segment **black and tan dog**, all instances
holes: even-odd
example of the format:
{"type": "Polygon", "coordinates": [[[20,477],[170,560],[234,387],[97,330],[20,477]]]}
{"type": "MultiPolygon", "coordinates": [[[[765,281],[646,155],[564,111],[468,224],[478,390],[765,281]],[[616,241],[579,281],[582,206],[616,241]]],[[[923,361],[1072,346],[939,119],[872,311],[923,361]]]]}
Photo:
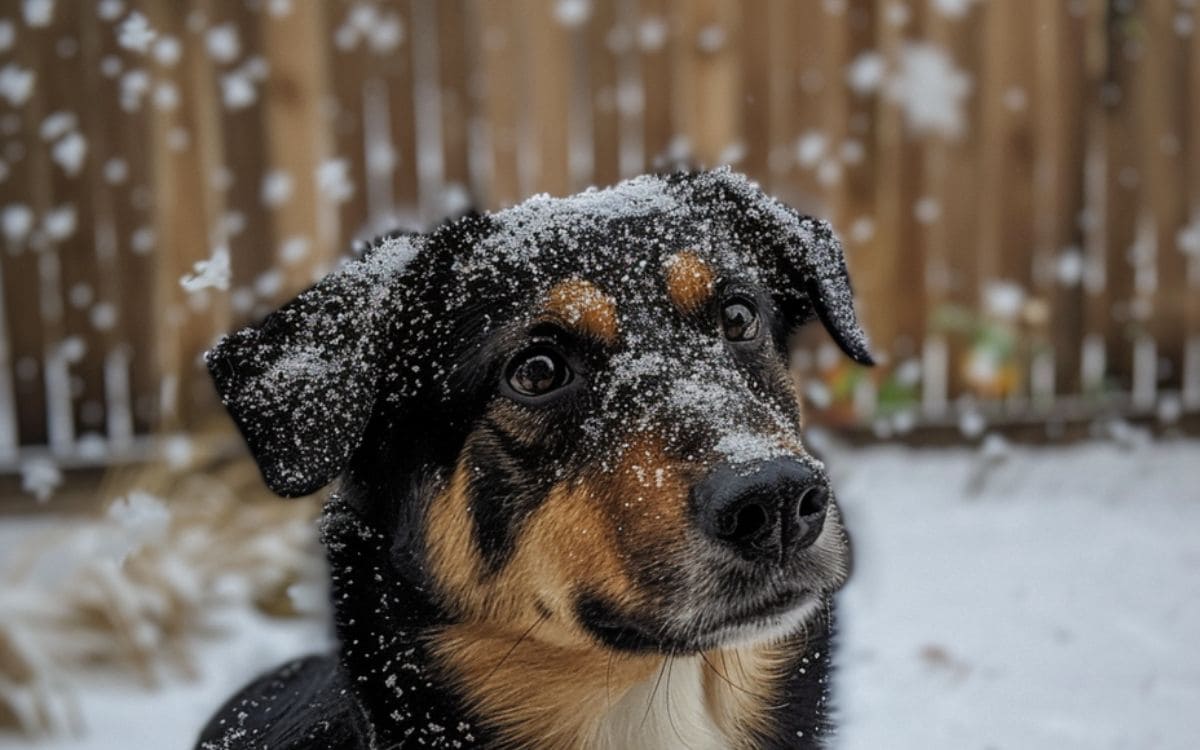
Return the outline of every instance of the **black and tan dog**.
{"type": "Polygon", "coordinates": [[[817,317],[851,358],[869,363],[867,345],[855,318],[843,255],[827,224],[797,214],[728,170],[636,179],[566,199],[538,197],[498,214],[463,218],[426,235],[387,237],[253,328],[226,337],[207,357],[216,385],[273,490],[288,497],[310,493],[341,477],[325,511],[323,534],[332,572],[339,654],[296,661],[258,680],[228,702],[202,733],[203,748],[793,748],[818,746],[825,731],[831,595],[847,578],[849,550],[823,467],[800,444],[801,415],[785,363],[788,332],[817,317]]]}

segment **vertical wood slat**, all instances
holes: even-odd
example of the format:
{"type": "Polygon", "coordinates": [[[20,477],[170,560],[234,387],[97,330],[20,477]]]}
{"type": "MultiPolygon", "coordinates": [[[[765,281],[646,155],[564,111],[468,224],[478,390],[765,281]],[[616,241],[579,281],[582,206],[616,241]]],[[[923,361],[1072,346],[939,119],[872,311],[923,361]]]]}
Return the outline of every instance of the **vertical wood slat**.
{"type": "Polygon", "coordinates": [[[21,444],[47,445],[49,441],[48,397],[43,363],[48,341],[54,334],[42,312],[46,305],[39,266],[41,241],[38,224],[43,218],[50,200],[45,175],[48,169],[45,149],[41,148],[38,132],[44,112],[42,71],[38,67],[40,56],[39,43],[50,44],[42,31],[21,29],[29,33],[5,61],[21,76],[33,76],[33,87],[27,98],[18,104],[5,97],[0,104],[0,111],[13,126],[6,135],[4,153],[9,177],[0,184],[8,232],[5,239],[2,275],[5,331],[13,392],[17,438],[21,444]]]}
{"type": "MultiPolygon", "coordinates": [[[[395,14],[403,28],[409,30],[390,54],[381,49],[371,56],[368,65],[368,75],[371,79],[365,95],[369,97],[383,97],[387,103],[387,119],[389,126],[385,141],[363,143],[365,166],[369,183],[376,174],[381,179],[391,181],[390,205],[371,206],[372,233],[379,231],[388,218],[387,214],[399,207],[408,207],[419,215],[422,204],[420,166],[419,161],[422,157],[418,152],[415,74],[415,47],[420,36],[430,37],[435,30],[415,23],[412,3],[408,0],[390,0],[382,7],[395,14]],[[386,164],[389,158],[396,160],[393,165],[386,164]],[[373,152],[378,146],[383,153],[373,152]]],[[[440,154],[430,154],[435,161],[440,162],[440,154]]],[[[364,100],[364,108],[372,106],[371,102],[364,100]]],[[[413,217],[404,217],[414,224],[413,217]]]]}
{"type": "Polygon", "coordinates": [[[487,204],[494,208],[515,204],[522,195],[519,140],[523,102],[521,56],[521,23],[501,4],[474,0],[474,9],[480,22],[481,61],[483,68],[487,130],[487,148],[489,152],[487,204]]]}
{"type": "Polygon", "coordinates": [[[324,94],[322,107],[332,134],[333,151],[330,158],[320,163],[311,178],[316,185],[322,221],[337,228],[328,232],[334,242],[333,255],[341,254],[367,220],[369,185],[363,145],[365,141],[364,104],[364,89],[370,70],[365,43],[351,13],[354,6],[346,1],[320,4],[325,13],[324,24],[332,41],[327,62],[330,87],[324,94]]]}
{"type": "MultiPolygon", "coordinates": [[[[1185,302],[1186,333],[1183,397],[1184,406],[1193,409],[1200,409],[1200,247],[1193,247],[1188,261],[1188,283],[1190,291],[1185,302]]],[[[1195,242],[1200,246],[1200,97],[1192,96],[1187,99],[1188,106],[1184,145],[1188,170],[1188,198],[1190,210],[1189,224],[1195,242]]],[[[1200,89],[1200,7],[1197,3],[1192,10],[1192,41],[1188,51],[1188,77],[1187,90],[1194,92],[1200,89]]]]}
{"type": "Polygon", "coordinates": [[[1155,229],[1155,286],[1146,301],[1152,308],[1147,334],[1153,336],[1157,357],[1168,366],[1163,372],[1155,365],[1155,380],[1172,389],[1181,387],[1186,335],[1187,297],[1195,291],[1189,289],[1187,259],[1178,246],[1179,230],[1188,223],[1187,164],[1182,157],[1189,134],[1185,99],[1177,93],[1188,90],[1187,39],[1173,31],[1177,9],[1165,3],[1145,3],[1140,9],[1146,39],[1137,73],[1134,96],[1145,130],[1140,141],[1140,172],[1145,184],[1143,195],[1144,209],[1152,218],[1155,229]]]}
{"type": "Polygon", "coordinates": [[[1133,381],[1133,341],[1144,327],[1140,309],[1135,305],[1134,270],[1129,262],[1131,249],[1137,243],[1138,211],[1130,209],[1141,204],[1141,178],[1138,172],[1138,143],[1144,130],[1137,110],[1134,86],[1139,51],[1134,20],[1122,7],[1109,6],[1106,11],[1106,59],[1105,76],[1101,94],[1105,110],[1103,137],[1105,173],[1104,221],[1105,295],[1106,309],[1097,312],[1103,322],[1105,334],[1105,373],[1111,384],[1121,391],[1129,392],[1133,381]]]}
{"type": "Polygon", "coordinates": [[[673,105],[674,93],[672,65],[675,45],[682,43],[678,33],[671,21],[671,0],[638,0],[638,17],[637,36],[640,55],[640,70],[643,92],[643,150],[646,169],[660,169],[667,166],[671,145],[675,135],[676,121],[673,105]]]}
{"type": "Polygon", "coordinates": [[[324,9],[316,3],[296,4],[288,15],[260,24],[261,43],[272,71],[263,85],[263,114],[267,133],[267,175],[261,193],[253,203],[254,210],[269,213],[272,225],[270,257],[283,276],[275,302],[311,284],[314,267],[325,266],[344,251],[339,242],[336,209],[319,192],[315,178],[320,167],[332,159],[334,144],[326,108],[330,73],[325,61],[329,43],[324,9]]]}
{"type": "MultiPolygon", "coordinates": [[[[108,332],[93,325],[90,313],[94,304],[108,303],[97,286],[101,271],[93,232],[96,216],[92,192],[85,188],[92,180],[93,160],[84,158],[72,173],[68,160],[54,157],[49,165],[49,213],[43,217],[43,230],[48,246],[42,253],[42,261],[57,260],[43,265],[43,272],[57,275],[62,340],[49,342],[52,350],[47,363],[47,377],[65,377],[66,413],[62,415],[64,429],[70,427],[58,448],[67,453],[71,443],[86,434],[92,438],[104,434],[105,424],[104,358],[110,348],[108,332]],[[71,216],[69,232],[56,237],[46,220],[52,215],[71,216]]],[[[88,106],[71,92],[77,77],[72,64],[94,69],[99,61],[83,59],[87,49],[80,44],[85,8],[72,4],[56,8],[52,22],[45,29],[46,43],[40,46],[42,55],[38,68],[41,72],[45,111],[37,148],[61,155],[59,149],[72,134],[48,139],[46,128],[53,118],[70,117],[75,124],[69,132],[78,134],[84,144],[95,147],[87,137],[94,129],[88,106]]]]}
{"type": "Polygon", "coordinates": [[[621,110],[622,103],[619,74],[619,56],[635,43],[634,30],[620,23],[615,2],[595,3],[586,30],[586,47],[588,78],[586,87],[577,84],[576,88],[585,88],[591,124],[591,172],[588,184],[603,186],[614,184],[621,178],[620,150],[621,110]]]}
{"type": "Polygon", "coordinates": [[[196,414],[192,399],[210,397],[211,390],[197,357],[210,343],[216,331],[227,330],[228,314],[224,296],[211,288],[189,293],[180,287],[180,279],[192,271],[196,263],[210,261],[219,246],[214,243],[214,224],[225,212],[224,196],[212,179],[218,167],[224,163],[218,99],[205,30],[207,4],[197,5],[198,11],[183,17],[168,0],[158,0],[145,6],[152,28],[181,40],[182,54],[179,64],[161,75],[179,90],[179,106],[173,110],[151,109],[152,136],[157,250],[161,260],[155,293],[155,336],[160,346],[159,361],[163,379],[161,390],[162,425],[169,430],[188,424],[196,414]]]}
{"type": "Polygon", "coordinates": [[[469,126],[473,110],[473,95],[471,89],[474,84],[476,47],[475,40],[468,38],[469,28],[467,22],[468,0],[443,0],[434,4],[437,27],[437,44],[443,178],[447,187],[467,191],[472,187],[470,160],[469,126]]]}
{"type": "Polygon", "coordinates": [[[1054,390],[1059,393],[1079,393],[1080,352],[1077,344],[1083,335],[1081,278],[1071,278],[1072,266],[1082,258],[1082,219],[1084,188],[1085,133],[1087,126],[1084,109],[1086,71],[1084,51],[1085,16],[1063,5],[1042,3],[1036,8],[1036,23],[1035,146],[1037,162],[1033,185],[1035,229],[1035,287],[1048,304],[1055,372],[1054,390]],[[1066,264],[1066,274],[1059,271],[1066,264]]]}
{"type": "MultiPolygon", "coordinates": [[[[877,347],[884,363],[894,364],[916,354],[922,333],[925,329],[923,298],[925,283],[925,261],[920,239],[921,230],[914,216],[914,206],[920,182],[919,152],[909,139],[903,114],[896,104],[881,99],[876,113],[875,209],[876,227],[870,253],[873,262],[866,266],[868,279],[862,292],[864,312],[879,342],[877,347]]],[[[905,32],[898,23],[882,23],[877,42],[890,67],[900,66],[905,49],[905,32]]],[[[875,11],[883,12],[888,3],[878,2],[875,11]]]]}
{"type": "Polygon", "coordinates": [[[697,165],[714,166],[722,162],[728,148],[737,144],[740,136],[739,105],[739,78],[738,39],[740,18],[734,0],[697,0],[676,4],[673,15],[678,35],[673,52],[673,109],[697,165]]]}
{"type": "Polygon", "coordinates": [[[526,113],[532,117],[525,124],[527,141],[524,156],[535,165],[531,183],[524,192],[547,192],[553,195],[565,195],[571,192],[569,106],[572,81],[571,49],[569,32],[555,18],[555,0],[520,0],[527,43],[524,69],[529,81],[529,105],[526,113]],[[559,61],[552,65],[547,61],[559,61]]]}
{"type": "MultiPolygon", "coordinates": [[[[114,375],[124,366],[133,432],[143,434],[155,428],[159,420],[161,368],[160,349],[155,322],[162,313],[157,302],[157,281],[162,250],[156,246],[154,173],[152,163],[150,108],[168,109],[178,105],[179,90],[170,79],[138,101],[123,90],[129,81],[144,74],[149,78],[163,74],[181,64],[176,53],[183,40],[165,33],[157,39],[162,52],[151,56],[121,48],[113,19],[101,19],[89,13],[85,20],[100,68],[90,70],[89,87],[95,94],[90,100],[97,128],[92,129],[95,141],[89,155],[94,165],[93,191],[115,243],[115,257],[105,276],[116,304],[115,349],[111,352],[114,375]]],[[[120,443],[119,413],[113,416],[113,438],[120,443]]],[[[118,411],[123,407],[119,403],[111,406],[118,411]]]]}
{"type": "Polygon", "coordinates": [[[936,413],[945,408],[943,401],[952,396],[968,392],[963,369],[968,346],[961,335],[950,335],[935,326],[935,317],[952,306],[961,310],[976,310],[980,299],[979,228],[975,222],[955,221],[950,217],[976,214],[978,196],[985,191],[980,179],[981,164],[979,130],[981,103],[979,72],[982,58],[982,9],[974,3],[961,18],[935,13],[930,15],[926,26],[931,41],[941,47],[957,66],[971,75],[971,90],[963,106],[967,127],[959,134],[932,138],[925,150],[922,194],[932,199],[943,220],[933,221],[927,228],[928,270],[927,304],[930,316],[929,326],[938,336],[928,353],[930,369],[941,365],[942,372],[925,371],[925,380],[940,379],[944,384],[926,405],[936,413]]]}
{"type": "Polygon", "coordinates": [[[1079,371],[1080,393],[1093,400],[1101,396],[1106,381],[1107,361],[1111,355],[1108,349],[1107,331],[1111,323],[1107,257],[1108,249],[1108,202],[1111,198],[1108,155],[1112,127],[1110,112],[1110,35],[1106,0],[1091,0],[1084,6],[1085,32],[1084,62],[1085,66],[1085,143],[1082,229],[1083,233],[1083,254],[1081,315],[1083,332],[1079,345],[1080,364],[1079,371]]]}
{"type": "Polygon", "coordinates": [[[273,222],[262,206],[263,185],[269,173],[270,135],[266,128],[266,97],[261,94],[259,77],[249,72],[257,62],[266,65],[261,25],[270,22],[241,4],[211,6],[208,22],[209,34],[236,30],[237,54],[228,59],[216,59],[209,53],[215,96],[217,130],[221,135],[221,149],[207,177],[223,198],[224,210],[216,216],[209,216],[212,245],[227,247],[231,260],[231,287],[229,296],[233,325],[243,325],[260,318],[276,301],[282,279],[277,271],[273,248],[275,241],[273,222]],[[229,86],[252,87],[245,100],[229,94],[229,86]]]}

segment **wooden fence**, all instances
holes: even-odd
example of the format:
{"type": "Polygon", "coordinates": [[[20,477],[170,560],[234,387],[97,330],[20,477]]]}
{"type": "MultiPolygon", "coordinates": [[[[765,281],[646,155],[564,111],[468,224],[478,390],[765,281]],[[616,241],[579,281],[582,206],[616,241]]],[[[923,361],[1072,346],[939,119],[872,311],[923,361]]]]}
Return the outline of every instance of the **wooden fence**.
{"type": "Polygon", "coordinates": [[[312,0],[3,1],[0,11],[0,464],[40,447],[65,460],[107,460],[136,453],[140,435],[190,424],[215,403],[196,358],[218,334],[265,312],[327,269],[353,238],[399,222],[425,222],[468,205],[504,206],[540,190],[560,195],[679,161],[731,163],[792,204],[832,219],[843,234],[866,321],[886,365],[870,375],[836,364],[819,346],[801,351],[796,364],[810,371],[808,394],[828,419],[875,419],[884,431],[976,412],[1010,417],[1110,410],[1176,416],[1200,409],[1200,5],[1173,0],[749,0],[394,0],[331,2],[312,0]]]}

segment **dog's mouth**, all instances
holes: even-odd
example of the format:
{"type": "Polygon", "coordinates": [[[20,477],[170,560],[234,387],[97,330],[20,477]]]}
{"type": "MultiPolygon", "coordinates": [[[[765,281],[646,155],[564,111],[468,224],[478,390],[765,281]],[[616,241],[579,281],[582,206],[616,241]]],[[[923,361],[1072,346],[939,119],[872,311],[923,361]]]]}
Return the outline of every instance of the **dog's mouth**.
{"type": "Polygon", "coordinates": [[[653,652],[678,655],[778,638],[795,632],[820,608],[822,596],[804,590],[791,590],[773,594],[758,601],[724,608],[717,616],[692,618],[694,623],[668,622],[654,623],[622,613],[611,603],[596,597],[584,597],[577,606],[577,617],[585,629],[602,644],[615,650],[638,653],[653,652]]]}

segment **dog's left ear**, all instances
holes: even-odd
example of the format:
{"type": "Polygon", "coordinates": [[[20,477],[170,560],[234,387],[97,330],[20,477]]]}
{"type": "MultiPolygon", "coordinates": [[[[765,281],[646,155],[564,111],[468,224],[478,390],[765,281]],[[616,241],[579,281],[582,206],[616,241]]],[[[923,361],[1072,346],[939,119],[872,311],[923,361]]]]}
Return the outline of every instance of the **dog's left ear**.
{"type": "Polygon", "coordinates": [[[791,306],[802,308],[793,319],[801,323],[815,313],[838,346],[854,361],[869,366],[874,364],[866,334],[857,320],[852,289],[842,247],[828,223],[814,218],[801,216],[791,209],[782,207],[791,214],[799,231],[797,237],[783,246],[783,271],[792,289],[803,290],[803,296],[793,301],[791,306]],[[803,309],[807,304],[812,312],[806,315],[803,309]]]}
{"type": "Polygon", "coordinates": [[[395,237],[386,239],[361,260],[348,263],[267,317],[260,325],[245,328],[224,338],[204,356],[221,398],[241,432],[268,486],[279,495],[294,497],[312,493],[339,475],[357,446],[373,410],[384,371],[393,337],[389,335],[389,321],[395,317],[400,276],[416,251],[417,238],[395,237]]]}
{"type": "Polygon", "coordinates": [[[849,276],[842,247],[828,223],[801,214],[768,195],[744,176],[724,167],[713,170],[676,176],[684,187],[686,197],[701,215],[710,215],[713,211],[726,212],[727,219],[764,267],[778,272],[775,288],[776,297],[791,327],[797,328],[817,316],[837,344],[850,358],[864,365],[874,364],[866,335],[857,319],[849,276]]]}

